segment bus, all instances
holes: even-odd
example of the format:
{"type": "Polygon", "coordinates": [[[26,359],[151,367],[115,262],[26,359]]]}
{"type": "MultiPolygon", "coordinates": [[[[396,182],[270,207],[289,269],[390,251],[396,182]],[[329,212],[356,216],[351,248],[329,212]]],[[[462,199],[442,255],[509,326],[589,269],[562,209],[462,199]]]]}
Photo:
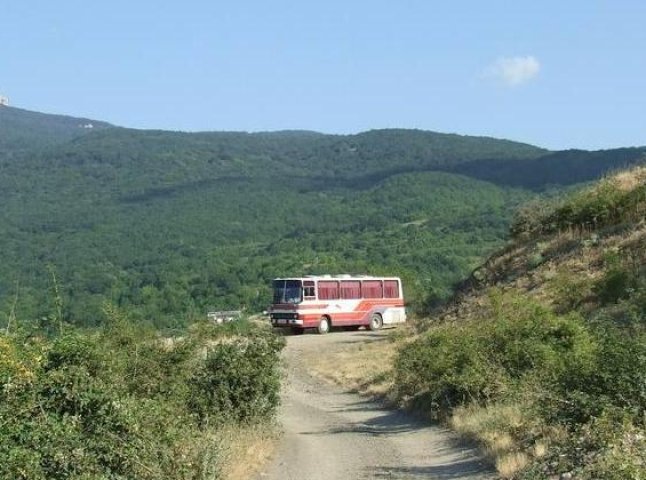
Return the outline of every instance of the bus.
{"type": "Polygon", "coordinates": [[[371,330],[378,330],[387,325],[391,325],[406,322],[406,315],[401,280],[397,277],[386,277],[342,275],[321,275],[291,278],[278,278],[273,280],[273,301],[268,311],[272,325],[276,327],[290,327],[294,333],[299,334],[310,328],[316,329],[321,334],[328,333],[332,327],[346,327],[351,330],[364,326],[371,330]]]}

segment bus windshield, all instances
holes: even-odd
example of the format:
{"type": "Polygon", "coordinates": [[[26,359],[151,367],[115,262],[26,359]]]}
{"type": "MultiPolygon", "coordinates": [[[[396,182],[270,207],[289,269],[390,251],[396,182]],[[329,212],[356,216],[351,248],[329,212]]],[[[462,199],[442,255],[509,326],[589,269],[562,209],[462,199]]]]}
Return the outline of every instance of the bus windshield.
{"type": "Polygon", "coordinates": [[[300,280],[274,280],[273,285],[273,304],[288,303],[294,304],[302,302],[302,286],[300,280]]]}

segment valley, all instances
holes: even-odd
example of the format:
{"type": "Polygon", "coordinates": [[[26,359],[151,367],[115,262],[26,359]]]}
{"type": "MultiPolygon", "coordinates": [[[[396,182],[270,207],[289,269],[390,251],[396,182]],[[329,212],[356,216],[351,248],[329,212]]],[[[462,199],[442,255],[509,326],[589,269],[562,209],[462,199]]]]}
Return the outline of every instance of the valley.
{"type": "MultiPolygon", "coordinates": [[[[53,288],[58,288],[65,321],[81,326],[100,325],[102,304],[111,302],[128,309],[136,320],[169,331],[182,328],[212,309],[243,309],[252,314],[267,308],[270,279],[278,276],[326,273],[365,273],[399,275],[404,279],[411,308],[421,313],[444,297],[489,254],[504,243],[515,208],[540,194],[552,195],[592,179],[609,170],[644,161],[644,148],[622,149],[597,152],[549,152],[539,147],[503,140],[410,130],[376,130],[353,135],[330,135],[301,131],[266,133],[221,132],[189,133],[125,129],[97,121],[43,114],[3,106],[0,110],[0,199],[3,208],[0,212],[0,302],[15,302],[14,314],[25,322],[39,321],[46,329],[48,314],[55,302],[53,288]]],[[[10,311],[0,309],[0,325],[7,322],[10,311]]]]}

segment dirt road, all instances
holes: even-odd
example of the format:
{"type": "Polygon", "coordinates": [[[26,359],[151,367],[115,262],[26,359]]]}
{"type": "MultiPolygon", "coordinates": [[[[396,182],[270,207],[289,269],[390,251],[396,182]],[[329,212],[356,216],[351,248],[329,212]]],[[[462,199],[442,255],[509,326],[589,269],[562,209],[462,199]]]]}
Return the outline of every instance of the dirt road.
{"type": "Polygon", "coordinates": [[[436,426],[430,426],[401,412],[384,408],[375,402],[313,377],[308,371],[307,361],[320,356],[333,360],[335,347],[355,342],[358,347],[368,342],[383,340],[385,333],[359,332],[336,332],[326,335],[309,334],[289,337],[284,354],[287,369],[280,415],[284,433],[272,461],[259,475],[258,479],[268,480],[367,479],[379,478],[394,479],[486,479],[494,477],[474,451],[459,444],[450,432],[436,426]]]}

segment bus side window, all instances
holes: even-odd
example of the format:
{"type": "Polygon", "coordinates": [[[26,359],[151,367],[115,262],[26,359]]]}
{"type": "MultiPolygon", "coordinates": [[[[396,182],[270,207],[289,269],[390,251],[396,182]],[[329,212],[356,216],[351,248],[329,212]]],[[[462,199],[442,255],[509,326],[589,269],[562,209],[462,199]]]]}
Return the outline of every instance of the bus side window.
{"type": "Polygon", "coordinates": [[[341,293],[341,299],[361,299],[361,288],[360,281],[350,280],[352,281],[341,281],[340,285],[341,293]]]}
{"type": "Polygon", "coordinates": [[[384,280],[384,298],[399,298],[399,286],[397,280],[384,280]]]}
{"type": "Polygon", "coordinates": [[[382,282],[379,280],[364,280],[362,283],[362,290],[363,298],[383,298],[383,291],[382,282]]]}
{"type": "Polygon", "coordinates": [[[304,297],[309,298],[315,298],[316,295],[314,283],[313,281],[305,281],[307,282],[303,282],[303,293],[304,297]]]}
{"type": "Polygon", "coordinates": [[[334,281],[318,281],[318,296],[319,300],[339,299],[339,289],[338,282],[334,281]]]}

